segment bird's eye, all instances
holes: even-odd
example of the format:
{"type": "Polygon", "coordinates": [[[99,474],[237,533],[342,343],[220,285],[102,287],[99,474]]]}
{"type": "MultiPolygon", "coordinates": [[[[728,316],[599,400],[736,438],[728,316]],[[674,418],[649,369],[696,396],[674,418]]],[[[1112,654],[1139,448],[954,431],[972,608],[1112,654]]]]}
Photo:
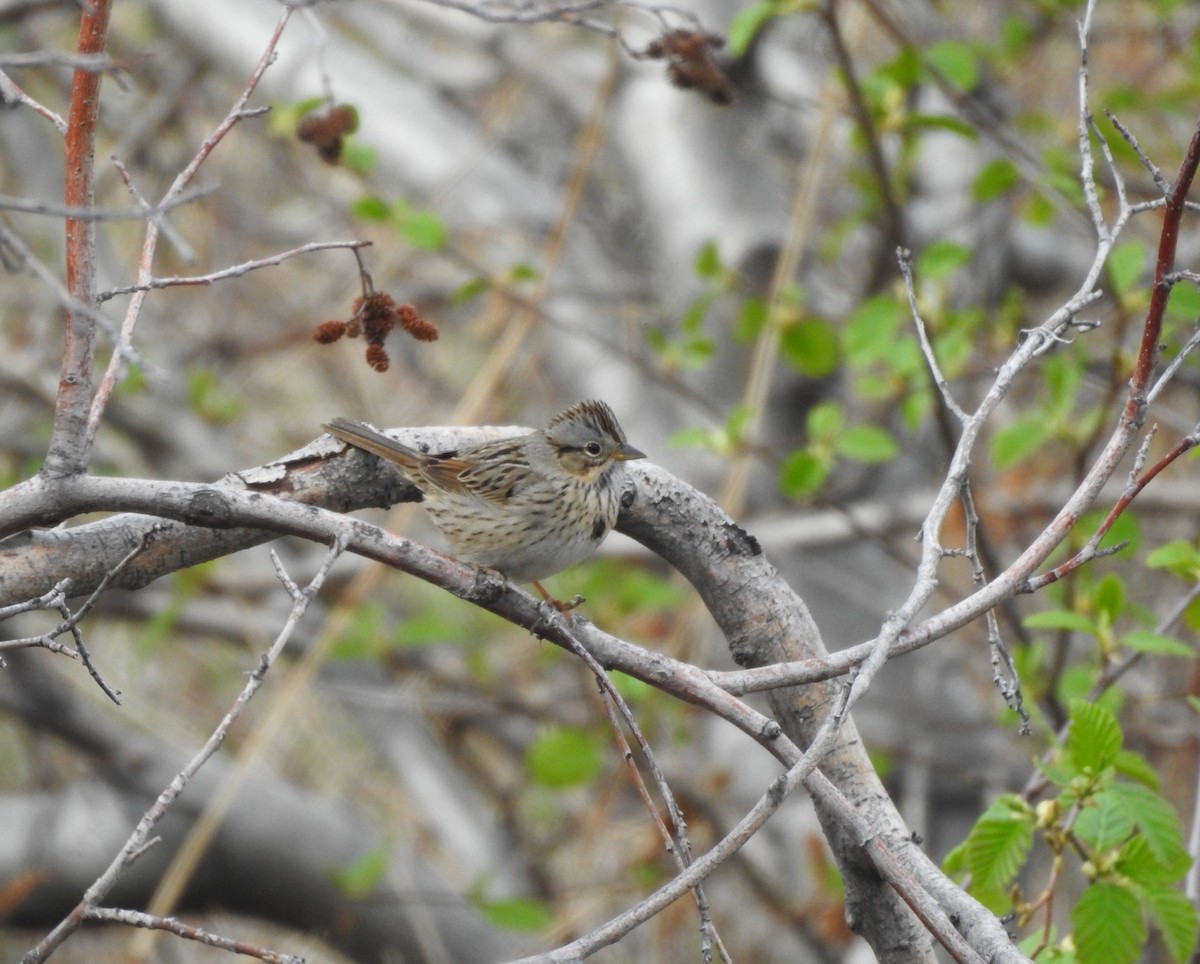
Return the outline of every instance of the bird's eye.
{"type": "Polygon", "coordinates": [[[592,457],[599,457],[602,452],[602,446],[597,442],[593,441],[588,443],[583,447],[586,454],[592,457]]]}

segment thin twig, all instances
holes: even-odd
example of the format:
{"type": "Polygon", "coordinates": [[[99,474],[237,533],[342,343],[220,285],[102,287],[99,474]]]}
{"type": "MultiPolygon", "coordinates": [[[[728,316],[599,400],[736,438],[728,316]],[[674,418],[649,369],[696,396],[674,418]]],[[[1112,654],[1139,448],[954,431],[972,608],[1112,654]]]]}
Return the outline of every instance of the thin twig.
{"type": "Polygon", "coordinates": [[[271,964],[304,964],[304,957],[276,952],[260,946],[223,937],[200,928],[185,923],[173,917],[167,917],[131,910],[97,907],[85,911],[85,919],[89,921],[120,924],[154,930],[166,931],[180,937],[207,946],[258,959],[271,964]]]}
{"type": "Polygon", "coordinates": [[[206,275],[151,278],[143,283],[111,289],[100,293],[99,300],[104,301],[118,296],[177,286],[203,286],[244,275],[262,268],[279,265],[294,257],[312,252],[336,249],[346,249],[355,250],[371,246],[374,242],[361,240],[312,242],[278,254],[228,267],[206,275]]]}
{"type": "Polygon", "coordinates": [[[912,256],[908,249],[901,247],[896,250],[897,260],[904,280],[912,318],[917,332],[920,345],[932,378],[948,410],[962,423],[968,421],[968,416],[955,400],[951,394],[947,380],[941,371],[932,345],[928,337],[927,329],[918,307],[913,275],[912,256]]]}
{"type": "MultiPolygon", "coordinates": [[[[86,423],[85,444],[90,447],[117,382],[124,363],[123,351],[132,344],[132,335],[138,321],[148,288],[138,287],[148,285],[153,279],[152,269],[159,233],[159,222],[152,220],[147,223],[138,270],[138,278],[117,339],[117,348],[91,401],[86,423]]],[[[274,62],[279,41],[292,13],[292,7],[286,4],[281,7],[279,18],[262,54],[244,88],[223,119],[201,145],[190,161],[176,177],[159,202],[159,207],[181,194],[194,177],[202,164],[235,125],[245,118],[259,114],[262,110],[248,109],[246,105],[268,67],[274,62]]]]}
{"type": "Polygon", "coordinates": [[[24,105],[52,123],[60,135],[66,136],[68,126],[66,121],[56,112],[46,107],[31,97],[2,70],[0,70],[0,105],[24,105]]]}
{"type": "Polygon", "coordinates": [[[321,566],[307,586],[301,590],[287,575],[273,550],[272,561],[293,602],[289,615],[273,643],[263,655],[233,704],[203,746],[181,770],[143,816],[125,844],[106,869],[87,890],[79,904],[40,942],[22,958],[22,964],[35,964],[44,960],[86,920],[89,912],[96,908],[138,856],[153,844],[150,834],[201,767],[217,752],[230,730],[264,682],[266,674],[286,646],[311,602],[348,544],[350,527],[348,523],[335,539],[321,566]]]}
{"type": "MultiPolygon", "coordinates": [[[[571,648],[582,660],[595,677],[600,690],[616,737],[623,746],[624,757],[629,765],[634,782],[680,870],[691,864],[691,843],[687,833],[686,821],[662,770],[631,709],[600,663],[575,637],[573,633],[567,632],[566,636],[571,648]],[[651,772],[675,828],[675,840],[657,813],[635,765],[616,716],[618,712],[633,735],[651,772]]],[[[724,961],[728,959],[727,953],[712,921],[709,905],[701,886],[696,884],[694,895],[701,916],[701,927],[705,942],[704,961],[711,961],[711,953],[706,951],[710,940],[717,945],[724,961]]],[[[573,623],[555,612],[548,613],[547,618],[573,623]]]]}

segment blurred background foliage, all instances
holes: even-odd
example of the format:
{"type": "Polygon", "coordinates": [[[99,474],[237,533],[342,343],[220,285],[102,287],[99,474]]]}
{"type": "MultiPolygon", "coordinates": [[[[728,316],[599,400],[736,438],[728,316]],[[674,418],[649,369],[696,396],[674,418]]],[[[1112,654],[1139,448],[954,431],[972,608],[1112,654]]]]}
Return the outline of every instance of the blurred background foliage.
{"type": "MultiPolygon", "coordinates": [[[[122,388],[99,435],[95,469],[128,476],[209,480],[305,445],[337,413],[391,425],[539,423],[576,398],[605,397],[638,448],[722,502],[762,544],[812,608],[831,650],[869,639],[912,581],[913,537],[957,435],[929,379],[896,263],[897,246],[913,250],[919,308],[954,397],[969,409],[1018,340],[1074,291],[1096,249],[1078,178],[1078,2],[701,2],[687,10],[726,43],[673,59],[645,52],[690,21],[665,8],[597,8],[601,28],[495,22],[416,0],[346,0],[300,10],[252,103],[272,112],[241,121],[201,168],[202,197],[172,212],[156,276],[202,275],[321,240],[371,239],[362,257],[374,284],[438,325],[437,342],[390,336],[386,372],[369,368],[359,342],[314,342],[318,325],[351,316],[361,279],[348,251],[313,252],[218,283],[156,290],[147,300],[122,388]],[[335,103],[342,112],[332,134],[312,126],[335,103]]],[[[521,934],[512,948],[544,948],[610,916],[672,872],[630,784],[589,676],[574,659],[414,580],[344,559],[297,648],[226,751],[362,814],[379,839],[333,878],[347,895],[368,894],[397,870],[396,842],[421,855],[489,924],[521,934]],[[287,722],[266,746],[250,737],[276,712],[287,722]]],[[[1190,820],[1195,795],[1198,492],[1187,460],[1147,488],[1113,534],[1130,546],[998,614],[1019,669],[1035,733],[1023,739],[995,691],[982,626],[891,665],[856,717],[911,825],[939,859],[966,838],[977,817],[1018,814],[1016,849],[974,851],[999,910],[1031,847],[1056,820],[1019,794],[1051,740],[1116,666],[1132,663],[1102,698],[1125,747],[1140,753],[1157,794],[1190,820]]],[[[115,712],[78,669],[38,654],[62,699],[183,748],[197,745],[217,720],[288,608],[260,549],[179,574],[136,593],[110,593],[86,629],[104,672],[127,696],[115,712]]],[[[1147,302],[1159,215],[1134,218],[1107,266],[1106,297],[1088,310],[1094,323],[1023,375],[972,464],[983,563],[994,575],[1050,518],[1114,424],[1147,302]]],[[[157,198],[225,114],[263,48],[278,10],[265,0],[134,0],[116,3],[109,51],[122,68],[104,82],[97,204],[127,208],[133,201],[110,157],[119,158],[144,196],[157,198]]],[[[1200,9],[1181,0],[1100,2],[1090,45],[1090,106],[1135,202],[1161,193],[1105,113],[1111,110],[1170,179],[1190,136],[1200,98],[1200,9]]],[[[718,927],[737,959],[840,961],[857,951],[840,917],[838,886],[806,802],[794,801],[709,887],[718,927]]],[[[720,837],[771,777],[774,764],[698,713],[632,680],[619,680],[681,801],[698,850],[720,837]]],[[[685,585],[626,540],[612,538],[598,560],[552,580],[556,596],[584,595],[586,616],[613,634],[719,669],[731,664],[685,585]]],[[[8,484],[35,472],[49,436],[61,343],[59,302],[30,272],[8,271],[0,308],[0,480],[8,484]]],[[[5,701],[2,790],[16,796],[105,775],[105,761],[69,740],[49,740],[5,701]]],[[[42,117],[14,108],[0,116],[0,194],[57,204],[63,190],[62,139],[42,117]]],[[[78,18],[73,4],[0,2],[0,51],[72,50],[78,18]]],[[[606,960],[695,960],[695,911],[685,901],[628,937],[606,960]]],[[[98,271],[102,290],[133,282],[144,225],[134,220],[100,223],[98,271]]],[[[1190,359],[1154,410],[1157,455],[1197,422],[1197,366],[1190,359]]],[[[1060,891],[1052,954],[1089,877],[1081,858],[1048,882],[1046,847],[1024,877],[1025,892],[1060,891]]],[[[7,210],[0,217],[53,273],[62,271],[60,220],[7,210]]],[[[7,71],[32,97],[65,115],[70,70],[47,66],[7,71]]],[[[1200,294],[1175,287],[1163,351],[1169,361],[1196,327],[1200,294]]],[[[363,515],[437,545],[420,512],[363,515]]],[[[944,562],[939,605],[971,591],[969,566],[944,562]]],[[[1176,959],[1188,931],[1163,911],[1152,923],[1176,959]]],[[[317,564],[310,548],[284,540],[281,551],[300,577],[317,564]]],[[[1192,267],[1200,233],[1181,238],[1181,264],[1192,267]]],[[[1103,206],[1112,211],[1113,178],[1099,168],[1103,206]]],[[[115,322],[129,299],[118,294],[103,306],[115,322]]],[[[1036,948],[1047,918],[1034,917],[1026,930],[1036,948]]],[[[411,906],[423,903],[421,886],[399,886],[411,906]]]]}

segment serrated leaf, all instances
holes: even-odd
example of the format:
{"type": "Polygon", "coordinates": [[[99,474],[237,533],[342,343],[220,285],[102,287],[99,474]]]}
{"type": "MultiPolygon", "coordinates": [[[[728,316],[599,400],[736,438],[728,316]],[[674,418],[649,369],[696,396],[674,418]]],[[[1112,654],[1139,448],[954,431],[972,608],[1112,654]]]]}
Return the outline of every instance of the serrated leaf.
{"type": "MultiPolygon", "coordinates": [[[[1165,868],[1153,854],[1144,836],[1136,835],[1121,849],[1114,867],[1116,872],[1139,886],[1146,888],[1168,888],[1176,882],[1181,875],[1178,869],[1165,868]]],[[[1186,874],[1186,867],[1182,872],[1186,874]]]]}
{"type": "Polygon", "coordinates": [[[964,841],[947,853],[942,862],[942,870],[947,876],[954,877],[966,871],[966,863],[967,845],[964,841]]]}
{"type": "Polygon", "coordinates": [[[1118,295],[1123,295],[1129,292],[1142,275],[1147,261],[1148,250],[1145,244],[1139,241],[1131,241],[1116,245],[1109,258],[1107,267],[1114,291],[1118,295]]]}
{"type": "Polygon", "coordinates": [[[1176,890],[1148,889],[1144,895],[1151,910],[1151,915],[1161,931],[1164,940],[1172,957],[1177,964],[1185,964],[1195,951],[1200,933],[1200,925],[1195,907],[1185,894],[1176,890]]]}
{"type": "Polygon", "coordinates": [[[793,452],[788,456],[780,470],[779,483],[781,491],[790,498],[804,498],[813,494],[822,486],[831,469],[827,462],[806,449],[793,452]]]}
{"type": "Polygon", "coordinates": [[[1080,961],[1084,964],[1132,964],[1139,958],[1141,949],[1148,938],[1138,899],[1128,890],[1115,884],[1097,883],[1087,889],[1073,909],[1074,941],[1080,961]]]}
{"type": "Polygon", "coordinates": [[[1146,758],[1140,754],[1130,750],[1122,750],[1117,756],[1114,765],[1117,772],[1146,786],[1153,790],[1161,789],[1161,781],[1157,773],[1146,758]]]}
{"type": "Polygon", "coordinates": [[[1092,635],[1096,634],[1096,626],[1090,618],[1082,614],[1066,610],[1051,610],[1033,614],[1025,618],[1023,625],[1030,629],[1063,630],[1086,633],[1092,635]]]}
{"type": "Polygon", "coordinates": [[[1068,753],[1077,768],[1098,772],[1112,765],[1122,746],[1123,736],[1117,719],[1109,710],[1099,704],[1075,699],[1070,705],[1070,723],[1067,742],[1068,753]]]}
{"type": "Polygon", "coordinates": [[[973,827],[967,839],[966,865],[972,876],[972,887],[990,890],[1005,888],[1017,873],[1028,857],[1033,837],[1033,816],[1031,812],[1014,808],[1002,799],[991,806],[973,827]]]}
{"type": "Polygon", "coordinates": [[[1125,841],[1133,832],[1134,824],[1121,802],[1112,795],[1109,790],[1094,795],[1079,814],[1075,826],[1075,832],[1083,840],[1099,851],[1106,851],[1125,841]]]}
{"type": "Polygon", "coordinates": [[[836,370],[839,359],[839,340],[833,327],[829,322],[818,319],[806,319],[783,328],[780,334],[780,347],[784,358],[800,373],[815,378],[823,377],[836,370]]]}
{"type": "Polygon", "coordinates": [[[1121,645],[1137,652],[1161,654],[1186,658],[1193,658],[1196,654],[1193,648],[1177,639],[1150,631],[1134,630],[1120,637],[1119,641],[1121,645]]]}
{"type": "Polygon", "coordinates": [[[1180,820],[1170,802],[1151,789],[1141,784],[1118,782],[1109,789],[1136,824],[1154,856],[1164,868],[1182,875],[1191,863],[1184,846],[1180,820]]]}
{"type": "Polygon", "coordinates": [[[845,458],[866,463],[879,463],[891,460],[899,453],[899,445],[891,434],[886,429],[871,425],[853,426],[839,437],[836,444],[836,452],[845,458]]]}
{"type": "Polygon", "coordinates": [[[973,187],[974,199],[981,204],[992,201],[1010,192],[1022,180],[1019,170],[1013,162],[1006,158],[999,158],[985,165],[975,179],[973,187]]]}
{"type": "Polygon", "coordinates": [[[603,756],[596,737],[588,731],[574,727],[561,726],[549,728],[540,733],[526,751],[525,765],[532,779],[541,785],[558,789],[583,785],[598,777],[603,767],[603,756]]]}

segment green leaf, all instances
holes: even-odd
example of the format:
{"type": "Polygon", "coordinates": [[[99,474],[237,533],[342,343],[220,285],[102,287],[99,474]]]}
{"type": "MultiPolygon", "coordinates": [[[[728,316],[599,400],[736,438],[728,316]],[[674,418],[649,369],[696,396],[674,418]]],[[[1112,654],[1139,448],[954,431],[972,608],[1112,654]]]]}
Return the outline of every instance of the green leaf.
{"type": "Polygon", "coordinates": [[[1117,719],[1109,710],[1096,703],[1075,699],[1070,705],[1070,723],[1066,749],[1078,770],[1088,769],[1097,773],[1112,765],[1122,746],[1123,736],[1117,719]]]}
{"type": "Polygon", "coordinates": [[[738,341],[744,343],[755,339],[766,325],[769,317],[769,308],[765,299],[758,297],[750,297],[745,300],[740,309],[734,327],[734,338],[738,341]]]}
{"type": "Polygon", "coordinates": [[[1154,855],[1144,836],[1139,835],[1133,837],[1120,851],[1114,867],[1115,872],[1137,885],[1146,888],[1167,888],[1177,882],[1187,869],[1186,863],[1182,869],[1164,867],[1154,855]]]}
{"type": "Polygon", "coordinates": [[[1171,288],[1168,304],[1168,314],[1174,318],[1182,318],[1190,322],[1200,314],[1200,290],[1191,285],[1183,284],[1177,284],[1171,288]]]}
{"type": "Polygon", "coordinates": [[[836,444],[836,450],[839,455],[851,460],[868,463],[881,463],[895,458],[899,451],[899,446],[895,439],[886,429],[871,425],[862,425],[852,427],[839,437],[836,444]]]}
{"type": "Polygon", "coordinates": [[[347,868],[332,870],[331,875],[334,884],[347,896],[356,899],[365,898],[373,892],[385,876],[388,866],[388,854],[386,848],[381,847],[366,854],[347,868]]]}
{"type": "Polygon", "coordinates": [[[1108,619],[1110,627],[1122,614],[1125,608],[1125,591],[1123,581],[1114,573],[1110,572],[1103,578],[1095,589],[1094,602],[1094,607],[1098,617],[1102,615],[1108,619]]]}
{"type": "Polygon", "coordinates": [[[1053,202],[1042,191],[1035,191],[1027,194],[1021,206],[1023,219],[1034,227],[1048,227],[1057,219],[1058,211],[1053,202]]]}
{"type": "Polygon", "coordinates": [[[1136,824],[1154,856],[1163,867],[1182,876],[1190,863],[1183,841],[1182,830],[1179,818],[1169,801],[1151,789],[1140,784],[1119,782],[1114,784],[1109,790],[1136,824]]]}
{"type": "Polygon", "coordinates": [[[1116,245],[1109,258],[1107,268],[1115,293],[1120,296],[1127,294],[1142,276],[1148,258],[1148,250],[1145,244],[1139,241],[1131,241],[1116,245]]]}
{"type": "Polygon", "coordinates": [[[490,286],[489,280],[484,277],[475,277],[465,282],[451,294],[451,302],[456,305],[466,304],[485,292],[490,286]]]}
{"type": "Polygon", "coordinates": [[[1097,883],[1086,890],[1073,909],[1074,939],[1081,964],[1132,964],[1139,959],[1141,949],[1147,939],[1146,927],[1137,898],[1128,890],[1115,884],[1097,883]]]}
{"type": "Polygon", "coordinates": [[[694,335],[702,330],[706,319],[714,301],[714,297],[710,294],[706,293],[695,299],[685,310],[680,321],[680,327],[683,332],[694,335]]]}
{"type": "MultiPolygon", "coordinates": [[[[1100,543],[1100,548],[1110,548],[1126,542],[1129,551],[1136,552],[1141,540],[1141,534],[1135,512],[1124,512],[1118,517],[1100,543]]],[[[1082,545],[1104,522],[1108,514],[1108,509],[1092,510],[1083,515],[1073,531],[1072,537],[1077,545],[1082,545]]]]}
{"type": "Polygon", "coordinates": [[[239,417],[243,409],[243,404],[238,397],[225,389],[218,374],[211,368],[195,368],[187,376],[189,401],[194,412],[210,423],[221,425],[231,424],[239,417]]]}
{"type": "Polygon", "coordinates": [[[761,0],[738,12],[730,22],[727,33],[727,42],[731,56],[738,58],[745,54],[754,39],[764,26],[779,14],[779,5],[771,0],[761,0]]]}
{"type": "Polygon", "coordinates": [[[391,215],[391,206],[377,195],[365,195],[354,202],[351,208],[354,215],[363,220],[375,222],[386,221],[391,215]]]}
{"type": "Polygon", "coordinates": [[[1177,639],[1149,631],[1135,630],[1120,637],[1119,641],[1121,645],[1137,652],[1169,655],[1184,658],[1193,658],[1196,654],[1193,648],[1177,639]]]}
{"type": "Polygon", "coordinates": [[[942,864],[943,871],[947,876],[955,877],[966,872],[967,843],[964,841],[950,851],[944,858],[942,864]]]}
{"type": "Polygon", "coordinates": [[[1159,790],[1161,786],[1161,781],[1157,773],[1147,759],[1135,751],[1127,750],[1122,750],[1118,755],[1114,763],[1117,772],[1148,787],[1153,790],[1159,790]]]}
{"type": "Polygon", "coordinates": [[[1011,191],[1021,180],[1020,171],[1012,161],[1006,158],[999,158],[985,165],[976,177],[973,187],[974,200],[979,203],[987,203],[1003,196],[1011,191]]]}
{"type": "Polygon", "coordinates": [[[904,45],[897,53],[893,59],[880,65],[874,76],[890,86],[897,86],[906,90],[915,86],[921,78],[921,72],[922,66],[917,49],[911,45],[904,45]]]}
{"type": "Polygon", "coordinates": [[[402,622],[393,635],[393,643],[399,647],[415,647],[442,644],[462,638],[464,626],[462,622],[447,617],[445,609],[431,607],[424,611],[414,614],[402,622]]]}
{"type": "Polygon", "coordinates": [[[712,439],[712,431],[702,427],[689,427],[677,431],[668,438],[668,448],[708,448],[712,439]]]}
{"type": "Polygon", "coordinates": [[[830,464],[805,448],[789,454],[780,471],[779,483],[781,491],[789,498],[804,498],[816,492],[826,480],[830,470],[830,464]]]}
{"type": "Polygon", "coordinates": [[[992,457],[999,469],[1003,470],[1012,468],[1032,455],[1045,443],[1050,436],[1051,429],[1044,418],[1036,416],[1027,416],[1016,420],[995,433],[991,443],[992,457]]]}
{"type": "Polygon", "coordinates": [[[1083,840],[1099,851],[1106,851],[1125,841],[1133,832],[1134,824],[1120,800],[1109,791],[1103,791],[1094,795],[1080,813],[1075,825],[1075,832],[1083,840]]]}
{"type": "Polygon", "coordinates": [[[544,902],[530,898],[513,898],[499,901],[481,903],[480,908],[485,918],[495,926],[506,930],[526,932],[537,931],[547,928],[553,922],[553,914],[544,902]]]}
{"type": "Polygon", "coordinates": [[[1200,555],[1195,544],[1188,540],[1178,539],[1167,543],[1150,552],[1146,560],[1146,566],[1153,568],[1160,568],[1183,569],[1200,565],[1200,555]]]}
{"type": "Polygon", "coordinates": [[[362,175],[367,175],[373,172],[377,163],[377,153],[375,149],[359,141],[351,139],[344,146],[341,159],[342,165],[348,169],[362,175]]]}
{"type": "Polygon", "coordinates": [[[1184,893],[1174,890],[1151,889],[1145,892],[1145,899],[1151,910],[1151,915],[1161,931],[1163,938],[1174,961],[1178,964],[1185,964],[1196,949],[1200,928],[1196,908],[1184,893]]]}
{"type": "Polygon", "coordinates": [[[703,244],[694,261],[693,268],[697,277],[707,280],[712,280],[719,277],[723,270],[723,265],[718,247],[714,240],[709,240],[703,244]]]}
{"type": "Polygon", "coordinates": [[[806,319],[784,328],[780,334],[780,347],[784,357],[799,373],[815,378],[825,377],[837,369],[839,358],[839,339],[830,322],[818,319],[806,319]]]}
{"type": "Polygon", "coordinates": [[[1091,619],[1079,613],[1065,610],[1050,610],[1043,612],[1032,614],[1023,621],[1024,626],[1030,629],[1063,630],[1086,633],[1094,636],[1097,628],[1091,619]]]}
{"type": "Polygon", "coordinates": [[[809,412],[806,419],[806,426],[810,437],[814,440],[830,440],[839,434],[843,428],[845,419],[842,407],[838,402],[824,402],[813,407],[809,412]]]}
{"type": "Polygon", "coordinates": [[[943,130],[957,134],[969,140],[977,140],[979,136],[978,131],[969,123],[954,115],[913,112],[906,117],[906,127],[909,131],[932,130],[943,130]]]}
{"type": "Polygon", "coordinates": [[[946,240],[932,242],[917,258],[917,276],[926,280],[943,280],[951,274],[970,262],[973,256],[971,250],[962,244],[946,240]]]}
{"type": "Polygon", "coordinates": [[[887,360],[893,350],[903,312],[898,302],[890,296],[876,296],[861,304],[845,323],[844,348],[851,363],[861,366],[877,360],[887,360]]]}
{"type": "Polygon", "coordinates": [[[399,232],[411,245],[422,250],[435,251],[443,249],[448,242],[448,231],[441,217],[433,211],[408,211],[399,223],[399,232]]]}
{"type": "Polygon", "coordinates": [[[603,756],[596,737],[588,731],[574,727],[561,726],[546,729],[535,739],[526,752],[525,765],[532,779],[543,786],[562,789],[587,784],[599,776],[603,766],[603,756]]]}
{"type": "Polygon", "coordinates": [[[354,607],[350,621],[334,641],[330,651],[330,659],[337,661],[346,660],[362,660],[376,658],[382,649],[383,625],[387,611],[381,601],[373,601],[354,607]]]}
{"type": "Polygon", "coordinates": [[[936,69],[952,84],[965,91],[970,91],[978,85],[979,77],[976,56],[969,46],[959,41],[947,40],[934,43],[926,51],[927,62],[936,69]]]}
{"type": "Polygon", "coordinates": [[[1037,37],[1032,25],[1026,20],[1015,14],[1009,14],[1003,21],[1000,32],[1001,40],[1006,54],[1013,59],[1021,57],[1030,43],[1037,37]]]}
{"type": "Polygon", "coordinates": [[[1033,813],[1025,806],[1019,805],[1014,798],[1004,797],[992,805],[978,820],[967,839],[966,865],[972,876],[972,889],[977,886],[985,890],[1005,888],[1017,873],[1028,857],[1033,838],[1033,813]]]}

